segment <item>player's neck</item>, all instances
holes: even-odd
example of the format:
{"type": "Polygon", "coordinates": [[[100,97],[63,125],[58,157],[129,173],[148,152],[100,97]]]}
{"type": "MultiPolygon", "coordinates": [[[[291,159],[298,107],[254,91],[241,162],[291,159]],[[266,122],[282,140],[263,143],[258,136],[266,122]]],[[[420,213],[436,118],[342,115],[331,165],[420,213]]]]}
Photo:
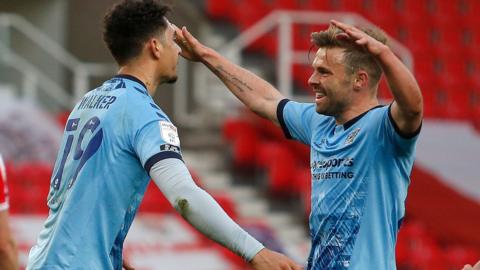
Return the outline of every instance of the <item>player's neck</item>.
{"type": "Polygon", "coordinates": [[[366,102],[352,105],[344,112],[340,115],[335,117],[336,123],[338,125],[342,125],[358,116],[375,107],[379,105],[379,103],[377,99],[373,99],[366,102]]]}
{"type": "Polygon", "coordinates": [[[143,69],[136,66],[132,66],[126,65],[119,68],[118,74],[122,74],[134,76],[142,82],[143,82],[146,87],[148,92],[152,96],[154,95],[159,83],[155,76],[154,76],[152,72],[148,72],[147,69],[143,69]]]}

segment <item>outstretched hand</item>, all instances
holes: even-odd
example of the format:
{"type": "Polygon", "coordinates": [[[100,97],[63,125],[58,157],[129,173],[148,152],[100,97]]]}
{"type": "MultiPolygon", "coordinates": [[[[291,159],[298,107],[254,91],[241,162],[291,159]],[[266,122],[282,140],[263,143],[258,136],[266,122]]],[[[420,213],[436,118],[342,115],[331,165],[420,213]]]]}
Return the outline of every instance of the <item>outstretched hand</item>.
{"type": "Polygon", "coordinates": [[[185,26],[180,29],[175,26],[175,30],[176,36],[175,41],[180,47],[182,49],[181,56],[188,60],[196,62],[201,61],[207,52],[209,48],[202,44],[189,32],[185,26]]]}
{"type": "Polygon", "coordinates": [[[461,270],[480,270],[480,261],[478,261],[473,267],[469,264],[465,265],[463,269],[461,270]]]}
{"type": "Polygon", "coordinates": [[[361,46],[372,55],[377,56],[386,50],[388,50],[388,46],[387,46],[381,42],[370,36],[368,34],[354,26],[340,22],[335,20],[331,20],[332,24],[345,32],[337,35],[337,39],[349,39],[356,43],[357,45],[361,46]]]}
{"type": "Polygon", "coordinates": [[[303,270],[303,267],[294,262],[290,259],[283,255],[265,248],[258,252],[249,264],[256,270],[303,270]]]}

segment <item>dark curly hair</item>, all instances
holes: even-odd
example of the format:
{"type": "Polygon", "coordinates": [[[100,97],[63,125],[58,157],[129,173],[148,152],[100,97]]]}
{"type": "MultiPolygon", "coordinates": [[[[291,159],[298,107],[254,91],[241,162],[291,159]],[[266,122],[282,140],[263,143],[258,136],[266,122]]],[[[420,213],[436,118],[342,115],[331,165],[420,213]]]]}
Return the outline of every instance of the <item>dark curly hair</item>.
{"type": "Polygon", "coordinates": [[[145,42],[155,34],[164,32],[167,26],[166,15],[171,9],[169,6],[158,0],[124,0],[108,10],[104,17],[104,27],[103,38],[112,55],[119,65],[123,65],[131,59],[140,53],[145,42]]]}

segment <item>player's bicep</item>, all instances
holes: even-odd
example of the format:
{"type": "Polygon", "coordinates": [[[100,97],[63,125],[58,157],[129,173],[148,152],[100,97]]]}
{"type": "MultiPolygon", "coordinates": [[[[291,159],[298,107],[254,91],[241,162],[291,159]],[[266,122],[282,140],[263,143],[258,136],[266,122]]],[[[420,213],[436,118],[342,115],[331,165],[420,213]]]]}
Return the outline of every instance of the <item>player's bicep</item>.
{"type": "Polygon", "coordinates": [[[252,106],[252,111],[260,116],[265,118],[271,121],[276,125],[279,126],[279,121],[277,115],[277,109],[279,102],[284,98],[280,97],[274,97],[276,98],[268,99],[262,99],[256,102],[255,106],[252,106]]]}
{"type": "Polygon", "coordinates": [[[149,171],[147,171],[156,185],[162,192],[167,198],[172,205],[176,208],[178,208],[176,204],[177,204],[180,199],[180,194],[176,191],[179,186],[187,186],[193,189],[197,188],[185,164],[177,159],[166,158],[157,162],[150,167],[149,171]]]}
{"type": "Polygon", "coordinates": [[[391,105],[390,110],[391,115],[391,119],[394,123],[398,130],[397,132],[404,137],[409,137],[414,136],[417,134],[422,122],[422,113],[410,113],[403,110],[399,107],[398,103],[394,101],[391,105]]]}

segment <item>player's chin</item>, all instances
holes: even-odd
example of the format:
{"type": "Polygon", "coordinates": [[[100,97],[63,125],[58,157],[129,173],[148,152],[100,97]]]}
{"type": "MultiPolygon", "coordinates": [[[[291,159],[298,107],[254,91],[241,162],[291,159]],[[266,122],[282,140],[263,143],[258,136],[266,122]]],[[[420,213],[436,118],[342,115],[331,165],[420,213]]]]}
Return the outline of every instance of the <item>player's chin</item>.
{"type": "Polygon", "coordinates": [[[326,111],[325,106],[324,106],[317,104],[316,104],[315,108],[317,113],[321,114],[325,114],[326,111]]]}
{"type": "Polygon", "coordinates": [[[161,82],[163,83],[172,84],[176,82],[178,78],[179,77],[175,74],[172,75],[164,76],[161,78],[161,82]]]}
{"type": "Polygon", "coordinates": [[[173,84],[177,81],[178,77],[179,76],[176,75],[169,77],[166,82],[169,84],[173,84]]]}

